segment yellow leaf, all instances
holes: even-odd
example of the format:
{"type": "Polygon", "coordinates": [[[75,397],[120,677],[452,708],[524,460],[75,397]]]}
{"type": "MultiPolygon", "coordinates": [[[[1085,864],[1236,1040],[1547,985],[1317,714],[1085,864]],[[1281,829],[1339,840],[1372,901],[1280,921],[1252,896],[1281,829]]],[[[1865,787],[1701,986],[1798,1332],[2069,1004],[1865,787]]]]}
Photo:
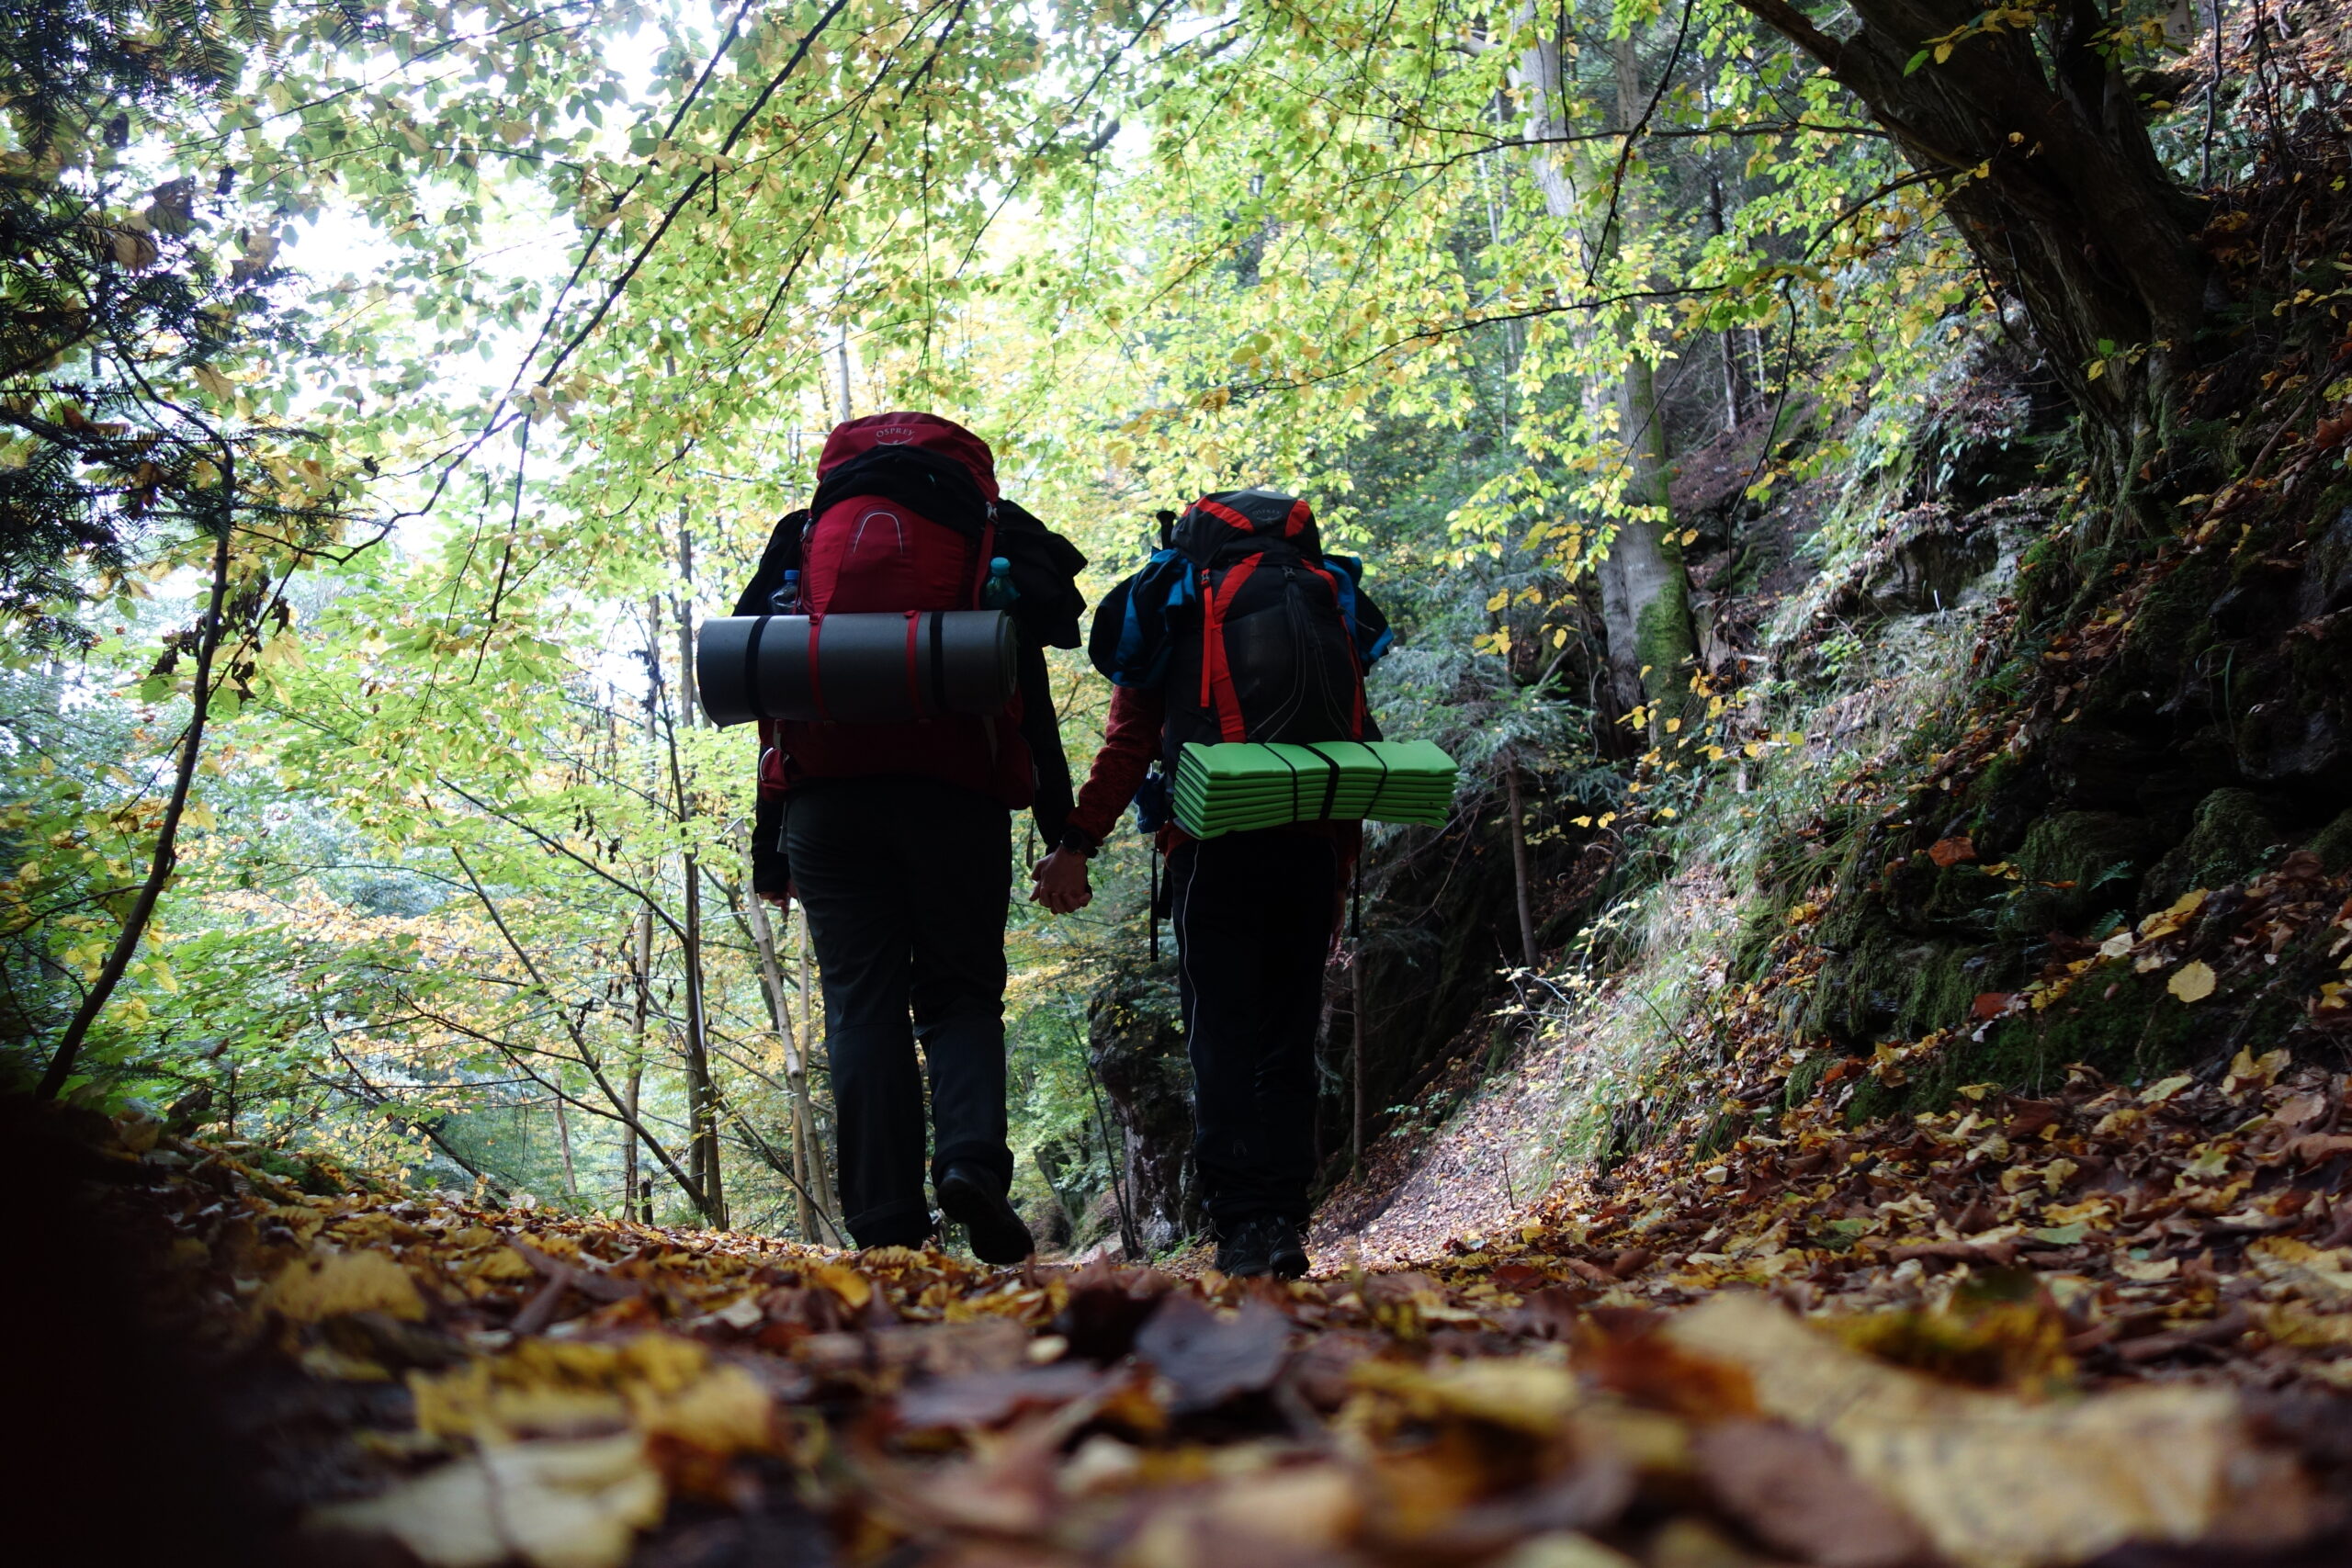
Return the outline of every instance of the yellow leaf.
{"type": "Polygon", "coordinates": [[[661,1518],[667,1491],[639,1434],[632,1432],[607,1438],[488,1445],[480,1453],[401,1483],[380,1496],[323,1506],[311,1516],[319,1525],[362,1536],[390,1536],[431,1568],[480,1568],[517,1560],[537,1568],[618,1568],[629,1556],[638,1531],[661,1518]]]}
{"type": "Polygon", "coordinates": [[[259,1298],[259,1303],[296,1322],[310,1323],[345,1314],[373,1311],[413,1322],[425,1316],[425,1304],[413,1280],[401,1265],[382,1252],[321,1253],[288,1262],[259,1298]]]}
{"type": "Polygon", "coordinates": [[[2216,986],[2215,973],[2208,964],[2199,959],[2184,965],[2167,982],[2167,991],[2186,1003],[2194,1003],[2211,995],[2216,986]]]}
{"type": "Polygon", "coordinates": [[[1486,607],[1488,612],[1498,612],[1506,607],[1509,602],[1510,594],[1508,589],[1494,593],[1487,603],[1486,607]]]}
{"type": "Polygon", "coordinates": [[[1885,1365],[1838,1345],[1760,1296],[1724,1294],[1678,1315],[1664,1336],[1686,1351],[1747,1370],[1761,1413],[1827,1436],[1860,1479],[1912,1516],[1945,1560],[1972,1568],[2088,1560],[2132,1538],[2191,1541],[2257,1498],[2283,1511],[2313,1506],[2307,1488],[2261,1462],[2239,1400],[2226,1389],[2152,1384],[2041,1404],[1939,1382],[1885,1365]]]}
{"type": "Polygon", "coordinates": [[[835,1264],[825,1264],[815,1270],[816,1279],[841,1299],[843,1303],[854,1311],[863,1309],[872,1297],[872,1284],[863,1274],[853,1269],[835,1264]]]}

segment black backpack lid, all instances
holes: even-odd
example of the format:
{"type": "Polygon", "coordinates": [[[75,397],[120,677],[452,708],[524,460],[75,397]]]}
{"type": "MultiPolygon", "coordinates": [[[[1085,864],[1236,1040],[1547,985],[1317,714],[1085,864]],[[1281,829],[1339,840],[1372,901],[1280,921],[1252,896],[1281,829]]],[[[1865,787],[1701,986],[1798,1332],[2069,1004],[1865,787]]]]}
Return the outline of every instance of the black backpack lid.
{"type": "Polygon", "coordinates": [[[1321,557],[1319,535],[1310,505],[1302,498],[1266,487],[1208,494],[1191,503],[1170,530],[1170,546],[1203,566],[1238,543],[1254,550],[1263,542],[1279,540],[1310,559],[1321,557]]]}

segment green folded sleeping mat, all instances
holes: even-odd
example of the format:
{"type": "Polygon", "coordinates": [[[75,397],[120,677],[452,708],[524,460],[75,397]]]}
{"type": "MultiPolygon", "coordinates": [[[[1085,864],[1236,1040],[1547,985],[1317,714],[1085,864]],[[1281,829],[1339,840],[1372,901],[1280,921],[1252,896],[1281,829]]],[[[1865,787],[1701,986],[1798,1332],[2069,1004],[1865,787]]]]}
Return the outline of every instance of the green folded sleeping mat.
{"type": "Polygon", "coordinates": [[[1175,819],[1197,840],[1235,832],[1320,819],[1367,819],[1435,826],[1448,820],[1457,766],[1442,749],[1427,741],[1404,742],[1327,742],[1315,744],[1188,743],[1182,748],[1172,794],[1175,819]]]}

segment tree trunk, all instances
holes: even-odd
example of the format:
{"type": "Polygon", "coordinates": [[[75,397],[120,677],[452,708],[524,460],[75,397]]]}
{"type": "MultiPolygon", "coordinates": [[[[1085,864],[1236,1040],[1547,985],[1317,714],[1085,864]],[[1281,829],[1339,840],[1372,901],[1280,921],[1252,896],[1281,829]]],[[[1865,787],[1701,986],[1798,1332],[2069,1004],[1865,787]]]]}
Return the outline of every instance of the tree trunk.
{"type": "Polygon", "coordinates": [[[650,999],[651,911],[640,908],[637,922],[632,957],[635,992],[631,1027],[631,1045],[626,1096],[628,1127],[625,1130],[623,1157],[624,1184],[623,1214],[651,1223],[650,1183],[640,1177],[637,1127],[640,1122],[645,1037],[650,999]]]}
{"type": "Polygon", "coordinates": [[[811,1168],[822,1168],[822,1153],[817,1148],[814,1108],[809,1102],[803,1044],[794,1024],[772,925],[767,917],[764,903],[755,893],[747,899],[763,980],[771,998],[771,1009],[783,1049],[793,1129],[790,1159],[798,1235],[807,1242],[820,1241],[811,1168]]]}
{"type": "Polygon", "coordinates": [[[1916,170],[1939,183],[1947,212],[1985,273],[2021,299],[2057,378],[2089,420],[2091,436],[2120,490],[2157,445],[2206,312],[2207,265],[2194,240],[2201,201],[2171,181],[2158,162],[2104,17],[2091,0],[2066,0],[2035,29],[1980,33],[1962,39],[1938,62],[1929,41],[1967,26],[1981,14],[1976,0],[1851,0],[1860,29],[1843,40],[1826,35],[1788,0],[1739,0],[1743,7],[1813,56],[1886,128],[1916,170]]]}
{"type": "Polygon", "coordinates": [[[105,962],[62,1034],[37,1088],[38,1098],[52,1100],[64,1089],[86,1035],[114,993],[138,950],[161,896],[176,868],[176,840],[200,761],[212,693],[212,668],[226,630],[226,597],[231,574],[232,508],[236,473],[232,453],[224,453],[221,482],[224,511],[215,545],[208,599],[198,634],[192,684],[190,718],[182,740],[173,787],[166,802],[147,873],[105,962]]]}
{"type": "Polygon", "coordinates": [[[677,626],[680,673],[677,710],[682,725],[693,729],[702,717],[695,662],[695,618],[693,540],[686,510],[682,503],[678,513],[677,556],[681,587],[673,607],[677,626]]]}
{"type": "MultiPolygon", "coordinates": [[[[796,942],[798,956],[798,989],[802,1001],[801,1030],[810,1054],[826,1039],[822,990],[813,964],[813,937],[805,903],[799,905],[800,917],[796,942]]],[[[825,1140],[820,1133],[813,1100],[807,1084],[808,1055],[804,1055],[798,1089],[798,1107],[808,1117],[808,1133],[816,1192],[827,1214],[841,1216],[842,1210],[825,1140]]]]}
{"type": "MultiPolygon", "coordinates": [[[[1662,719],[1679,713],[1698,652],[1690,613],[1688,577],[1670,513],[1668,440],[1656,386],[1656,367],[1646,355],[1632,352],[1618,387],[1619,433],[1627,451],[1626,502],[1645,513],[1621,522],[1610,551],[1618,571],[1603,577],[1604,616],[1611,622],[1611,657],[1622,685],[1638,684],[1647,707],[1652,736],[1663,735],[1662,719]],[[1606,603],[1612,582],[1623,601],[1615,615],[1609,615],[1606,603]],[[1618,625],[1630,627],[1630,639],[1617,641],[1618,625]]],[[[1611,130],[1631,136],[1645,109],[1634,42],[1631,32],[1614,41],[1615,109],[1611,130]]],[[[1616,202],[1620,227],[1639,226],[1646,215],[1629,172],[1616,202]]],[[[1603,244],[1614,244],[1614,236],[1603,235],[1603,244]]]]}
{"type": "Polygon", "coordinates": [[[576,1200],[578,1190],[571,1131],[564,1101],[559,1097],[554,1102],[554,1113],[560,1152],[566,1196],[576,1200]]]}
{"type": "Polygon", "coordinates": [[[701,883],[698,857],[690,854],[684,858],[685,932],[683,956],[687,995],[687,1023],[685,1045],[692,1155],[690,1168],[704,1197],[704,1211],[708,1224],[722,1230],[729,1226],[724,1190],[718,1122],[719,1110],[708,1047],[703,953],[701,883]]]}
{"type": "MultiPolygon", "coordinates": [[[[1690,616],[1688,579],[1668,512],[1667,434],[1657,399],[1654,367],[1645,355],[1632,351],[1614,394],[1627,470],[1623,501],[1639,513],[1618,521],[1609,552],[1597,570],[1612,687],[1620,705],[1649,707],[1653,729],[1681,707],[1697,651],[1690,616]]],[[[1559,137],[1569,133],[1561,107],[1561,51],[1557,39],[1542,40],[1522,58],[1521,73],[1533,87],[1537,137],[1559,137]]],[[[1632,39],[1616,43],[1617,100],[1611,129],[1627,132],[1640,118],[1642,105],[1632,39]]],[[[1548,215],[1565,220],[1577,217],[1576,196],[1565,174],[1548,154],[1537,153],[1531,162],[1548,215]]],[[[1620,197],[1616,222],[1620,227],[1639,222],[1642,211],[1629,186],[1620,197]]],[[[1614,234],[1603,234],[1600,244],[1614,245],[1614,234]]]]}
{"type": "Polygon", "coordinates": [[[1505,768],[1508,817],[1518,920],[1522,947],[1522,964],[1531,971],[1539,967],[1539,954],[1532,905],[1528,855],[1523,821],[1523,804],[1521,782],[1516,763],[1505,768]]]}

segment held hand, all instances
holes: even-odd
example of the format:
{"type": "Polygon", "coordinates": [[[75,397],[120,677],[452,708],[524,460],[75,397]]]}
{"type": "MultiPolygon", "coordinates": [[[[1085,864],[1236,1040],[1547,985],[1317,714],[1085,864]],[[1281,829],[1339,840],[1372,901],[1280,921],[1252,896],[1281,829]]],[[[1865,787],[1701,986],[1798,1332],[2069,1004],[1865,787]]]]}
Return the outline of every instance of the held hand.
{"type": "Polygon", "coordinates": [[[1057,849],[1035,868],[1032,899],[1056,915],[1068,914],[1086,906],[1092,898],[1086,857],[1068,850],[1057,849]]]}

